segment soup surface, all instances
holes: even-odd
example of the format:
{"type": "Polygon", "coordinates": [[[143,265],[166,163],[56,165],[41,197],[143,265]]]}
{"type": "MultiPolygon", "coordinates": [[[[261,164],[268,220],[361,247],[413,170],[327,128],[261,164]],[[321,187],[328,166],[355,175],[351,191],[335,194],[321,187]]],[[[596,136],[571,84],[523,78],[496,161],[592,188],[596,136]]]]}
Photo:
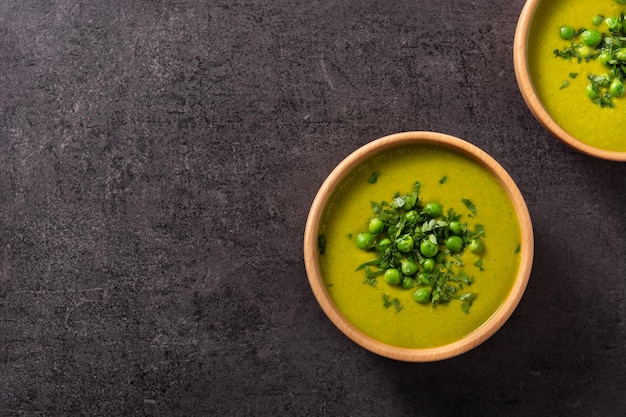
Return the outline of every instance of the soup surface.
{"type": "Polygon", "coordinates": [[[468,157],[447,148],[423,145],[411,145],[388,150],[360,165],[348,175],[329,200],[324,213],[319,232],[326,237],[326,251],[320,258],[320,265],[328,291],[341,313],[357,328],[366,334],[390,345],[413,348],[425,348],[445,345],[467,336],[492,316],[510,291],[519,268],[520,226],[509,198],[497,179],[481,165],[468,157]],[[464,265],[463,270],[476,281],[465,289],[478,294],[468,313],[463,312],[460,301],[452,300],[447,304],[419,304],[413,300],[414,289],[405,290],[400,287],[387,285],[381,277],[374,286],[365,283],[364,270],[356,270],[359,265],[372,259],[375,255],[357,248],[355,242],[357,234],[367,229],[369,220],[372,215],[371,202],[391,201],[396,192],[404,193],[412,191],[415,180],[421,183],[420,200],[422,204],[432,201],[441,203],[444,213],[451,207],[472,230],[477,223],[485,227],[485,250],[479,255],[466,250],[461,255],[464,265]],[[382,300],[385,294],[391,299],[398,298],[403,309],[384,308],[382,300]],[[477,209],[474,216],[461,200],[470,199],[477,209]],[[371,185],[368,180],[374,171],[380,174],[376,182],[371,185]],[[483,270],[474,265],[481,257],[483,270]]]}
{"type": "MultiPolygon", "coordinates": [[[[555,57],[553,50],[571,47],[572,41],[560,39],[559,32],[561,26],[568,25],[574,28],[590,28],[608,34],[608,29],[605,22],[595,27],[592,23],[592,17],[598,14],[607,17],[619,16],[621,12],[626,12],[626,6],[618,4],[613,0],[582,1],[578,0],[543,0],[537,8],[533,20],[528,41],[528,65],[536,92],[546,109],[557,123],[568,133],[582,142],[595,147],[612,151],[626,151],[626,96],[614,99],[615,108],[602,107],[592,102],[587,96],[585,90],[589,82],[587,75],[592,74],[600,75],[608,72],[608,68],[603,66],[598,60],[578,63],[576,59],[569,60],[555,57]],[[579,74],[573,79],[569,74],[579,74]],[[567,80],[567,87],[561,88],[567,80]]],[[[577,43],[582,43],[578,38],[577,43]]]]}

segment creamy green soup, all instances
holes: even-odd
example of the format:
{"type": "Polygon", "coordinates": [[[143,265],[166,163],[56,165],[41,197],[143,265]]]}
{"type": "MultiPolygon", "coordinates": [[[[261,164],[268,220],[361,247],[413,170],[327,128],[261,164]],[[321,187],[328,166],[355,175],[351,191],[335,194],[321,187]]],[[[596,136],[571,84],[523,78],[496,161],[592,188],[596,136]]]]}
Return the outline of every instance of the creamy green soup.
{"type": "Polygon", "coordinates": [[[493,315],[511,290],[520,265],[520,226],[509,198],[497,179],[481,165],[468,157],[447,148],[423,145],[412,145],[388,150],[362,164],[352,171],[329,200],[323,216],[319,232],[326,240],[326,250],[320,257],[320,265],[328,291],[341,313],[357,328],[369,336],[391,345],[412,348],[426,348],[445,345],[463,338],[471,333],[493,315]],[[420,202],[435,201],[442,205],[445,213],[449,208],[462,215],[461,220],[471,228],[479,224],[485,228],[485,250],[479,255],[466,250],[460,254],[464,264],[463,270],[475,279],[469,289],[477,295],[468,314],[463,311],[458,300],[452,300],[447,304],[419,304],[412,299],[414,291],[386,284],[383,279],[378,279],[375,286],[365,283],[363,270],[356,270],[359,265],[372,259],[372,253],[358,249],[355,244],[356,235],[367,229],[372,212],[371,202],[390,201],[396,192],[411,192],[415,180],[421,183],[420,202]],[[382,299],[385,294],[391,299],[397,298],[403,307],[399,310],[384,307],[382,299]],[[476,215],[463,203],[464,198],[472,201],[476,209],[476,215]],[[381,173],[374,184],[367,182],[373,172],[381,173]],[[482,257],[482,270],[474,264],[482,257]]]}
{"type": "MultiPolygon", "coordinates": [[[[617,16],[626,11],[626,6],[618,4],[613,0],[584,1],[580,0],[545,0],[537,7],[531,27],[528,42],[528,65],[536,92],[543,104],[554,120],[568,133],[582,142],[601,149],[612,151],[626,151],[626,96],[614,99],[615,108],[601,107],[594,103],[587,97],[585,89],[589,83],[587,76],[591,74],[605,74],[609,70],[597,60],[578,63],[577,59],[568,60],[554,56],[554,49],[562,50],[571,46],[573,40],[563,40],[559,35],[560,26],[567,25],[577,28],[588,28],[608,33],[605,22],[595,27],[591,19],[598,14],[606,17],[617,16]],[[577,74],[574,79],[570,74],[577,74]]],[[[580,44],[580,40],[573,41],[580,44]]]]}

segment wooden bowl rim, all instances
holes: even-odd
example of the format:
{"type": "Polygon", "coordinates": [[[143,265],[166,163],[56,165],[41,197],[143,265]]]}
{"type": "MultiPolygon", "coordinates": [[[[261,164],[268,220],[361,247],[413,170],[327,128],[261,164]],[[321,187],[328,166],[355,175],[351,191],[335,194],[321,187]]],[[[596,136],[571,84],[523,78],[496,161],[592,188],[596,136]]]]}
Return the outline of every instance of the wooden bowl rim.
{"type": "Polygon", "coordinates": [[[602,159],[616,161],[626,161],[626,152],[611,151],[591,146],[580,141],[560,127],[544,107],[539,98],[535,90],[528,68],[527,52],[529,32],[535,12],[541,0],[527,0],[521,12],[517,25],[514,38],[513,53],[514,67],[517,83],[523,98],[531,112],[540,123],[555,136],[568,146],[580,152],[590,156],[602,159]]]}
{"type": "Polygon", "coordinates": [[[486,153],[474,145],[461,139],[441,133],[424,131],[416,131],[392,134],[373,141],[356,150],[338,164],[322,184],[312,204],[306,223],[304,237],[304,262],[310,286],[322,310],[341,332],[360,346],[376,354],[392,359],[409,362],[433,362],[457,356],[474,348],[492,336],[506,322],[517,306],[525,290],[531,273],[534,251],[533,229],[529,211],[517,186],[502,166],[486,153]],[[349,172],[363,161],[384,150],[405,145],[435,145],[453,149],[474,159],[495,176],[503,187],[511,200],[520,223],[521,241],[520,250],[521,256],[518,274],[509,296],[492,316],[481,326],[463,339],[447,345],[431,348],[415,349],[392,346],[373,339],[354,327],[338,310],[333,303],[323,281],[318,260],[317,241],[319,227],[323,210],[333,192],[349,172]]]}

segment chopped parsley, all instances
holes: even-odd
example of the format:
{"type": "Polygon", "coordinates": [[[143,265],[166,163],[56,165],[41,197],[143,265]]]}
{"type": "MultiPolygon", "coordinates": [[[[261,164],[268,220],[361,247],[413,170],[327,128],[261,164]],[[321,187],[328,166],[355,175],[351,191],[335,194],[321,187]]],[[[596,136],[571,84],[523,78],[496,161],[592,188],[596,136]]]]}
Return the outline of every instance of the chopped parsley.
{"type": "Polygon", "coordinates": [[[475,265],[480,271],[484,271],[483,264],[483,258],[481,257],[474,263],[474,267],[475,265]]]}
{"type": "Polygon", "coordinates": [[[317,244],[319,254],[323,254],[322,255],[326,252],[326,239],[325,235],[321,234],[322,235],[318,235],[317,244]]]}
{"type": "Polygon", "coordinates": [[[392,304],[391,299],[390,301],[389,295],[385,293],[385,294],[382,295],[382,301],[383,305],[385,308],[389,308],[392,304]]]}
{"type": "Polygon", "coordinates": [[[477,214],[477,210],[476,207],[472,201],[464,198],[462,201],[466,207],[470,210],[471,213],[475,215],[477,214]]]}
{"type": "Polygon", "coordinates": [[[385,294],[382,295],[382,299],[383,307],[388,308],[392,306],[393,305],[396,313],[400,312],[403,308],[403,306],[400,300],[396,297],[392,298],[391,300],[389,295],[385,293],[385,294]]]}
{"type": "Polygon", "coordinates": [[[368,179],[368,183],[370,184],[374,184],[377,183],[378,177],[379,179],[380,173],[378,172],[373,172],[368,179]]]}
{"type": "Polygon", "coordinates": [[[565,59],[570,60],[574,58],[578,61],[578,63],[582,62],[582,57],[578,49],[583,45],[577,44],[573,44],[569,47],[561,50],[555,49],[553,52],[555,56],[561,58],[565,59]]]}

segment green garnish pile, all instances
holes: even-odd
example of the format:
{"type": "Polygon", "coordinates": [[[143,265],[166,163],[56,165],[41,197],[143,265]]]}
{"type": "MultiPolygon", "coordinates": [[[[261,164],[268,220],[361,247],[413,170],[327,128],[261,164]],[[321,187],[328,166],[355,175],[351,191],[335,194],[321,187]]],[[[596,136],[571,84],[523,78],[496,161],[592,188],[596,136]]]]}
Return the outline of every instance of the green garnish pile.
{"type": "MultiPolygon", "coordinates": [[[[365,283],[376,285],[378,277],[382,277],[386,284],[414,291],[413,298],[418,303],[435,305],[449,302],[454,299],[461,301],[461,307],[467,314],[477,294],[470,292],[465,292],[465,287],[473,284],[474,278],[466,274],[463,269],[464,264],[461,255],[466,249],[478,254],[482,253],[483,249],[484,228],[480,225],[476,225],[474,230],[470,230],[466,223],[461,223],[461,216],[450,208],[445,215],[441,205],[433,201],[423,205],[419,198],[420,182],[415,182],[412,192],[405,194],[396,193],[391,202],[371,203],[373,213],[369,221],[368,230],[358,234],[356,238],[356,244],[359,249],[375,253],[375,258],[357,267],[365,272],[365,283]]],[[[385,294],[383,298],[383,306],[388,307],[395,303],[396,311],[403,309],[397,299],[392,300],[385,294]]],[[[462,199],[463,203],[474,216],[477,212],[476,206],[468,199],[462,199]]],[[[481,257],[473,265],[483,271],[481,257]]]]}
{"type": "MultiPolygon", "coordinates": [[[[561,50],[557,49],[553,51],[555,56],[569,60],[575,59],[580,63],[584,58],[586,62],[597,59],[607,68],[607,72],[603,74],[587,74],[589,82],[586,88],[586,94],[593,102],[603,107],[615,108],[613,99],[624,96],[626,79],[626,25],[624,13],[617,17],[605,17],[599,14],[592,17],[591,22],[595,28],[584,28],[576,29],[566,25],[561,27],[559,34],[562,39],[572,41],[570,46],[561,50]],[[602,29],[607,29],[603,33],[602,29]]],[[[560,88],[564,88],[569,85],[569,81],[565,80],[560,88]]],[[[570,78],[576,78],[577,73],[571,73],[570,78]]]]}

